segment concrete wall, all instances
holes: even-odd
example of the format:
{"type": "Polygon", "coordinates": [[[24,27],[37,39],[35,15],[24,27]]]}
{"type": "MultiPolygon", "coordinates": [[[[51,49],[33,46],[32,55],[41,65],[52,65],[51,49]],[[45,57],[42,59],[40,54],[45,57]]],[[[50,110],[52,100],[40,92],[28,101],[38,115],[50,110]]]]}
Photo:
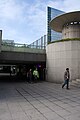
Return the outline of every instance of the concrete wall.
{"type": "Polygon", "coordinates": [[[71,38],[80,38],[80,24],[71,24],[73,25],[70,24],[65,26],[64,25],[62,32],[62,39],[71,38]]]}
{"type": "Polygon", "coordinates": [[[13,46],[3,45],[1,46],[0,61],[0,65],[2,63],[6,64],[7,63],[14,63],[12,64],[17,63],[41,63],[39,62],[45,63],[46,61],[46,50],[44,49],[28,48],[26,47],[19,47],[13,46]]]}
{"type": "Polygon", "coordinates": [[[20,52],[22,53],[18,52],[10,52],[4,51],[0,53],[0,63],[24,63],[33,62],[31,63],[38,62],[46,62],[46,54],[42,53],[32,53],[20,52]]]}
{"type": "Polygon", "coordinates": [[[70,41],[58,42],[47,45],[46,50],[46,65],[47,69],[46,80],[48,81],[60,83],[63,82],[64,78],[63,75],[64,77],[64,72],[67,66],[68,67],[70,68],[71,80],[74,80],[78,78],[80,79],[80,41],[76,41],[78,40],[74,41],[70,41]]]}

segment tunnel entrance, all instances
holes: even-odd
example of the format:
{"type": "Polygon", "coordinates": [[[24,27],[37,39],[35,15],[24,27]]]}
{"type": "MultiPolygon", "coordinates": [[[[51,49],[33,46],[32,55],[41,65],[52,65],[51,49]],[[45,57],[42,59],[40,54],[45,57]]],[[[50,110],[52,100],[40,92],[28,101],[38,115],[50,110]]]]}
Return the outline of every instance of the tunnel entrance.
{"type": "MultiPolygon", "coordinates": [[[[27,74],[30,69],[32,69],[32,75],[33,73],[33,72],[36,67],[39,73],[39,78],[37,82],[40,82],[45,81],[45,74],[46,64],[44,61],[43,63],[39,62],[37,63],[28,63],[22,64],[24,63],[10,64],[12,63],[8,64],[10,63],[6,64],[0,64],[0,82],[27,82],[28,80],[27,74]]],[[[34,79],[33,76],[32,77],[32,79],[34,79]]]]}

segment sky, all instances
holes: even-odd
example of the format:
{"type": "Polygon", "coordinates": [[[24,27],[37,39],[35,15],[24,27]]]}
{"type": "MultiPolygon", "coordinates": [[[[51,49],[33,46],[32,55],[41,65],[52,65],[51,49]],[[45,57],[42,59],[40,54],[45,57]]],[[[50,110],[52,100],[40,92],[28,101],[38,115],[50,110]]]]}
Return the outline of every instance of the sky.
{"type": "Polygon", "coordinates": [[[47,34],[47,7],[49,6],[53,8],[61,10],[65,12],[80,11],[80,0],[0,0],[0,28],[2,31],[2,39],[14,40],[15,43],[28,44],[29,44],[37,40],[43,36],[47,34]]]}

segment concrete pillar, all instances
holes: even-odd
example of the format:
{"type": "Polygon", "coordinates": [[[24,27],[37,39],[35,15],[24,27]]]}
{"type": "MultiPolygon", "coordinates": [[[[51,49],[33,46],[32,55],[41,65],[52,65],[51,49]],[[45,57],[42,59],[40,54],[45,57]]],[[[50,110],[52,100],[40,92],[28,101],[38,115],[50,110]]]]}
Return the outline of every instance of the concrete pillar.
{"type": "Polygon", "coordinates": [[[67,40],[63,41],[65,42],[61,41],[63,42],[57,42],[50,44],[47,45],[46,50],[46,65],[47,71],[46,76],[46,80],[50,82],[62,83],[64,80],[64,72],[67,67],[70,69],[70,78],[71,82],[73,80],[80,79],[80,41],[78,40],[65,41],[67,40]]]}
{"type": "Polygon", "coordinates": [[[71,38],[80,38],[80,24],[76,24],[72,23],[74,24],[67,24],[63,27],[62,34],[62,39],[71,38]]]}

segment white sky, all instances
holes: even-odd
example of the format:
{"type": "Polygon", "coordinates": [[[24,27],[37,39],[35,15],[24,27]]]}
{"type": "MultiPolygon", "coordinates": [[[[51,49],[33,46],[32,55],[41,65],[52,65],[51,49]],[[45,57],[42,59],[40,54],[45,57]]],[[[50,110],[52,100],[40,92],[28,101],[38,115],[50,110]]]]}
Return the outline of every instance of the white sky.
{"type": "Polygon", "coordinates": [[[76,11],[80,11],[80,0],[0,0],[0,28],[3,32],[2,39],[5,39],[14,40],[14,42],[18,43],[27,44],[31,43],[47,33],[47,6],[48,6],[67,12],[76,11]]]}

